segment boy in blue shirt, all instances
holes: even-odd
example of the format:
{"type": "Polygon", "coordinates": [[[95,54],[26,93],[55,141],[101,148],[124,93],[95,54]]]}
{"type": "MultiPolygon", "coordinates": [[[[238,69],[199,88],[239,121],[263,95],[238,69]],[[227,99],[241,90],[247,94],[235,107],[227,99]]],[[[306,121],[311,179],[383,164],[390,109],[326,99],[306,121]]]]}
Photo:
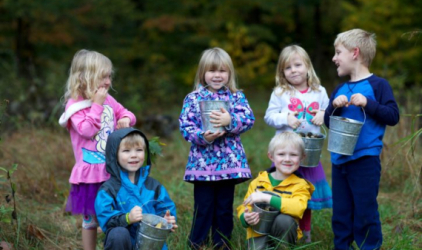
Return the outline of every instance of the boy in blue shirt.
{"type": "Polygon", "coordinates": [[[347,250],[351,248],[351,244],[355,241],[361,250],[369,250],[380,249],[382,242],[382,234],[377,201],[381,171],[380,155],[383,145],[382,140],[386,129],[386,125],[393,126],[399,122],[399,110],[393,94],[392,88],[386,80],[370,73],[369,67],[375,55],[376,49],[375,34],[359,29],[354,29],[338,34],[334,43],[335,53],[333,60],[337,67],[337,72],[340,77],[349,75],[350,81],[343,83],[336,87],[331,96],[329,105],[325,112],[324,121],[329,128],[329,116],[334,115],[349,118],[365,122],[361,130],[353,155],[349,156],[331,152],[332,171],[333,209],[332,224],[335,249],[340,250],[347,250]]]}
{"type": "MultiPolygon", "coordinates": [[[[148,140],[142,132],[133,128],[124,128],[115,131],[108,136],[106,147],[106,170],[110,175],[110,179],[103,184],[98,192],[95,202],[95,208],[98,221],[102,229],[106,234],[104,245],[104,250],[123,249],[131,249],[135,246],[136,232],[140,222],[143,218],[143,214],[154,214],[164,217],[168,223],[172,223],[173,227],[172,231],[177,228],[176,221],[176,207],[163,185],[156,180],[149,176],[151,165],[151,158],[148,140]],[[148,163],[144,166],[144,160],[148,163]]],[[[164,245],[162,249],[166,250],[168,246],[164,245]]]]}

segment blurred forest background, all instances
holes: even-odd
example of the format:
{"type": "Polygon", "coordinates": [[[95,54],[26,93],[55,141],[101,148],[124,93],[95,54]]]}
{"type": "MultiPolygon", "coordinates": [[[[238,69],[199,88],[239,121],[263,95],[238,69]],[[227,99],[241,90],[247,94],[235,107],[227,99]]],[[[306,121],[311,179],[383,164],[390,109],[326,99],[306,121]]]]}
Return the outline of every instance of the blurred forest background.
{"type": "MultiPolygon", "coordinates": [[[[254,176],[270,162],[266,156],[267,144],[275,131],[262,121],[275,82],[275,69],[280,49],[291,44],[299,44],[309,53],[318,76],[329,95],[338,83],[345,80],[338,77],[332,58],[334,54],[333,42],[338,33],[354,28],[361,28],[377,34],[377,55],[370,68],[371,72],[387,79],[391,85],[400,108],[401,121],[398,125],[387,129],[382,156],[383,167],[379,199],[384,238],[384,249],[422,249],[422,156],[420,149],[422,106],[422,0],[139,0],[0,0],[0,250],[6,242],[13,243],[16,249],[81,249],[80,220],[63,212],[69,186],[68,180],[74,160],[68,132],[57,124],[58,118],[63,110],[62,98],[70,64],[74,54],[81,49],[95,50],[110,58],[114,65],[113,90],[109,93],[138,117],[137,126],[150,136],[158,136],[167,145],[163,147],[163,157],[157,158],[157,168],[153,168],[152,175],[164,184],[177,205],[179,230],[169,240],[170,249],[186,249],[186,242],[192,220],[192,185],[181,182],[190,145],[179,135],[177,121],[185,95],[192,91],[198,62],[203,50],[217,46],[226,50],[231,56],[238,75],[239,87],[243,89],[255,114],[256,122],[252,131],[242,135],[242,141],[254,176]]],[[[297,249],[313,249],[324,250],[332,248],[331,209],[313,212],[313,245],[299,245],[297,249]]],[[[236,222],[232,240],[237,249],[245,249],[245,230],[236,222]]],[[[247,183],[236,186],[234,207],[241,203],[247,188],[247,183]]],[[[331,181],[329,152],[324,148],[322,160],[328,181],[331,181]]],[[[97,249],[101,249],[103,235],[99,236],[97,249]]]]}
{"type": "MultiPolygon", "coordinates": [[[[192,90],[194,76],[201,52],[210,47],[219,46],[226,50],[232,57],[239,80],[239,86],[245,90],[247,96],[261,90],[270,92],[274,85],[275,68],[278,56],[283,47],[290,44],[299,44],[307,50],[322,81],[330,94],[334,86],[339,83],[335,67],[331,60],[334,54],[333,42],[337,33],[353,28],[361,28],[376,33],[378,43],[376,56],[370,71],[389,80],[397,95],[410,90],[421,93],[422,75],[420,64],[422,57],[421,35],[422,23],[422,1],[414,0],[247,0],[176,0],[70,0],[52,1],[30,0],[0,0],[0,98],[10,100],[8,121],[14,127],[24,121],[41,124],[51,120],[55,123],[62,108],[61,98],[73,55],[82,48],[98,51],[111,59],[115,68],[112,95],[140,118],[149,114],[169,112],[166,107],[181,105],[185,95],[192,90]]],[[[420,110],[420,103],[415,103],[415,110],[420,110]]],[[[3,129],[11,127],[3,125],[3,129]]]]}

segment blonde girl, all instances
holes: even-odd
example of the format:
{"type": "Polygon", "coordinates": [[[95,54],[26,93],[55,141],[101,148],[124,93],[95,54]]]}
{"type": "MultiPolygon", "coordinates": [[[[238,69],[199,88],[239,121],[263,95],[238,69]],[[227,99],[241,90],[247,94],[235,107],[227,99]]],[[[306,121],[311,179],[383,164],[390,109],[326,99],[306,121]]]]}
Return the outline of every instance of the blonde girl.
{"type": "Polygon", "coordinates": [[[229,241],[233,227],[233,206],[235,185],[251,178],[251,174],[243,146],[240,139],[240,134],[252,128],[255,120],[253,113],[244,94],[236,86],[236,77],[232,61],[227,52],[220,48],[211,48],[203,52],[197,70],[193,92],[189,93],[184,100],[183,107],[179,118],[180,130],[183,136],[191,145],[185,172],[184,180],[194,184],[194,208],[193,219],[189,241],[189,246],[195,250],[209,244],[224,248],[228,247],[229,241]],[[219,110],[222,112],[213,112],[210,116],[214,127],[224,127],[223,131],[217,132],[203,131],[199,102],[204,100],[221,100],[229,102],[229,108],[219,110]],[[208,236],[210,229],[212,242],[208,242],[208,236]]]}
{"type": "MultiPolygon", "coordinates": [[[[322,87],[313,67],[312,63],[307,53],[302,47],[295,45],[284,47],[280,54],[276,71],[276,86],[272,93],[264,119],[268,125],[275,128],[277,133],[287,131],[320,133],[320,127],[323,123],[324,111],[328,105],[329,99],[324,87],[322,87]]],[[[311,210],[316,210],[332,207],[332,193],[325,176],[325,174],[322,166],[320,162],[317,167],[305,167],[301,166],[298,171],[304,178],[308,180],[314,185],[316,190],[312,195],[312,199],[308,203],[308,207],[299,223],[305,237],[305,242],[311,242],[311,210]]]]}
{"type": "Polygon", "coordinates": [[[108,92],[112,82],[111,78],[113,71],[113,67],[109,58],[97,52],[83,49],[79,51],[74,55],[71,65],[64,95],[65,110],[58,123],[69,131],[75,159],[75,163],[69,180],[71,187],[66,206],[66,210],[75,215],[79,214],[83,215],[82,232],[82,242],[84,250],[95,250],[98,224],[95,214],[94,203],[97,192],[102,183],[110,178],[105,168],[105,148],[108,135],[116,129],[132,126],[136,123],[135,115],[126,109],[111,96],[108,92]]]}

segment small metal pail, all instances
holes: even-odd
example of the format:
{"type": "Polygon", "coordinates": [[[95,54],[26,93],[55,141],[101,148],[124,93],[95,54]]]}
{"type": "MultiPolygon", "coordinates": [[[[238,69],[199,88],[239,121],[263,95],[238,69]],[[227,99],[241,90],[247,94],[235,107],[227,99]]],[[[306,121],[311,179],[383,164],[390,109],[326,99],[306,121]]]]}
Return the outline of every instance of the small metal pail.
{"type": "Polygon", "coordinates": [[[167,220],[162,217],[152,214],[143,214],[143,218],[138,227],[136,235],[136,243],[135,250],[161,250],[165,243],[167,238],[171,231],[173,225],[168,223],[167,220]],[[155,227],[161,222],[161,228],[155,227]]]}
{"type": "Polygon", "coordinates": [[[362,108],[365,117],[363,122],[353,119],[330,115],[330,126],[328,144],[328,151],[344,155],[353,155],[354,150],[362,127],[366,120],[366,115],[364,109],[362,108]]]}
{"type": "MultiPolygon", "coordinates": [[[[319,163],[323,146],[326,135],[319,133],[308,134],[298,133],[300,134],[305,145],[305,151],[306,157],[301,161],[300,166],[307,167],[317,167],[319,163]]],[[[325,128],[323,127],[323,128],[325,132],[325,128]]]]}
{"type": "Polygon", "coordinates": [[[209,131],[214,132],[225,131],[224,127],[214,127],[214,124],[210,122],[210,115],[212,111],[219,112],[221,112],[221,108],[223,108],[229,111],[229,102],[225,101],[214,101],[210,100],[208,101],[200,101],[199,104],[201,113],[202,127],[203,130],[206,131],[211,130],[209,131]]]}
{"type": "MultiPolygon", "coordinates": [[[[273,223],[275,219],[280,213],[280,211],[265,203],[254,203],[252,211],[255,212],[259,213],[259,220],[258,224],[251,226],[253,230],[257,233],[265,235],[269,234],[273,223]]],[[[269,191],[265,191],[262,193],[266,193],[272,195],[279,196],[279,195],[269,191]]]]}

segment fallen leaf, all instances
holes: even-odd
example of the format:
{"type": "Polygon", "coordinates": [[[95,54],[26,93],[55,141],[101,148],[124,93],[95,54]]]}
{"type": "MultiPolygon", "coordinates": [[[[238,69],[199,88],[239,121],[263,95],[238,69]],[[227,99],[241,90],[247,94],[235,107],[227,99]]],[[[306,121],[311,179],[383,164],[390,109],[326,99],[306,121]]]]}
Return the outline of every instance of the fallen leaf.
{"type": "Polygon", "coordinates": [[[38,229],[35,225],[30,224],[27,228],[27,236],[30,237],[35,238],[39,240],[42,240],[46,238],[46,236],[42,233],[40,229],[38,229]]]}

